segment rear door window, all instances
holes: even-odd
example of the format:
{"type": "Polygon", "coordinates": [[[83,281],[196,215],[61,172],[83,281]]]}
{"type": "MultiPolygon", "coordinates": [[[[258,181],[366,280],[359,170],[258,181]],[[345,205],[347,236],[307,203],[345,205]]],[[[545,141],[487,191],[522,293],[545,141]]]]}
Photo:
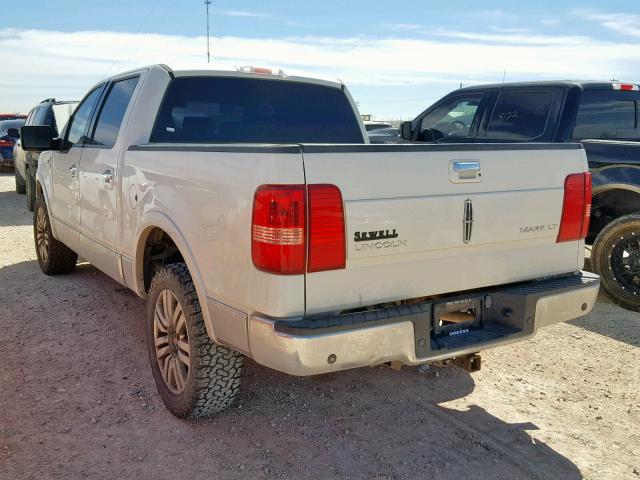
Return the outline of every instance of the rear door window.
{"type": "Polygon", "coordinates": [[[114,82],[110,87],[105,100],[100,110],[92,138],[91,143],[92,144],[111,148],[115,143],[125,113],[129,104],[138,81],[138,77],[134,77],[114,82]]]}
{"type": "Polygon", "coordinates": [[[554,99],[554,91],[503,91],[498,94],[496,102],[488,122],[486,136],[491,139],[507,141],[534,141],[540,139],[545,133],[549,124],[550,115],[554,99]]]}
{"type": "Polygon", "coordinates": [[[282,80],[220,77],[178,77],[171,82],[160,110],[150,140],[152,142],[207,143],[363,143],[363,136],[356,114],[342,89],[323,85],[282,80]]]}
{"type": "Polygon", "coordinates": [[[582,95],[573,132],[573,139],[579,140],[586,139],[629,139],[636,140],[640,139],[640,131],[638,127],[638,103],[640,99],[640,94],[633,92],[598,90],[585,90],[582,95]]]}

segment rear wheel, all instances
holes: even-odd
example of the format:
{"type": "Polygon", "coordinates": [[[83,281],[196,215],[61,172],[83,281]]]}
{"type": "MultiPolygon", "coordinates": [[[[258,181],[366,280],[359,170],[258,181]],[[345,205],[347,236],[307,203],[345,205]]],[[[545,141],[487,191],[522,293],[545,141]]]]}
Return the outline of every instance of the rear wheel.
{"type": "Polygon", "coordinates": [[[640,214],[635,213],[620,217],[607,225],[598,235],[593,245],[592,254],[592,262],[595,273],[600,275],[603,289],[620,305],[628,309],[640,311],[640,214]]]}
{"type": "Polygon", "coordinates": [[[147,323],[147,342],[152,372],[161,397],[168,409],[179,418],[202,418],[221,412],[230,406],[238,394],[244,356],[235,351],[211,341],[205,329],[202,314],[194,285],[185,263],[177,263],[160,268],[153,277],[149,293],[147,323]]]}
{"type": "Polygon", "coordinates": [[[20,174],[17,168],[15,170],[15,189],[16,193],[21,194],[25,194],[26,192],[25,183],[20,174]]]}
{"type": "Polygon", "coordinates": [[[44,274],[53,275],[68,273],[74,270],[78,258],[77,254],[65,245],[54,238],[52,234],[51,226],[46,204],[42,198],[38,198],[35,203],[34,220],[34,238],[38,263],[44,274]]]}

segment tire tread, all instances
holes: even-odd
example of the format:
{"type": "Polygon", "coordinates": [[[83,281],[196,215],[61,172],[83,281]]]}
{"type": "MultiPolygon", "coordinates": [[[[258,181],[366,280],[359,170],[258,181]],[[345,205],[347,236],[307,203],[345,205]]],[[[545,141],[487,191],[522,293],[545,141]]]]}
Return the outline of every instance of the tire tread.
{"type": "Polygon", "coordinates": [[[243,365],[243,355],[225,346],[215,343],[209,338],[205,327],[201,309],[193,281],[185,263],[174,263],[161,268],[154,276],[150,290],[154,289],[154,283],[166,278],[178,284],[182,300],[188,305],[183,305],[183,311],[190,311],[191,335],[190,341],[192,352],[197,351],[198,361],[192,363],[192,372],[193,384],[186,387],[192,391],[189,400],[179,408],[174,405],[166,405],[174,414],[182,418],[206,418],[221,412],[228,408],[235,400],[239,392],[243,365]]]}
{"type": "Polygon", "coordinates": [[[620,231],[629,227],[629,224],[635,223],[640,237],[640,213],[631,213],[618,218],[606,225],[600,232],[593,243],[592,254],[591,258],[594,272],[600,275],[602,288],[610,298],[623,307],[633,311],[640,311],[640,298],[624,293],[617,285],[615,278],[609,271],[608,258],[610,253],[606,250],[612,239],[619,234],[620,231]]]}

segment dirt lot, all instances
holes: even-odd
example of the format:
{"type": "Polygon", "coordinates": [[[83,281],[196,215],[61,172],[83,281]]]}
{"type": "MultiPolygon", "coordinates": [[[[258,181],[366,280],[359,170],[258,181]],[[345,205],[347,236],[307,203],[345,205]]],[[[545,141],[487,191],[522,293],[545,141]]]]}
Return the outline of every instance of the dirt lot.
{"type": "Polygon", "coordinates": [[[640,479],[640,314],[627,312],[603,298],[589,317],[547,329],[531,341],[483,353],[483,370],[472,375],[454,367],[433,367],[426,374],[413,367],[395,371],[383,366],[309,378],[292,378],[247,361],[241,400],[228,412],[211,420],[197,423],[178,420],[166,411],[156,393],[143,342],[144,302],[88,264],[81,264],[74,274],[53,278],[42,275],[35,260],[30,217],[24,197],[13,193],[13,174],[1,174],[0,179],[0,396],[0,479],[98,478],[113,479],[164,478],[345,478],[396,479],[400,478],[503,479],[640,479]]]}

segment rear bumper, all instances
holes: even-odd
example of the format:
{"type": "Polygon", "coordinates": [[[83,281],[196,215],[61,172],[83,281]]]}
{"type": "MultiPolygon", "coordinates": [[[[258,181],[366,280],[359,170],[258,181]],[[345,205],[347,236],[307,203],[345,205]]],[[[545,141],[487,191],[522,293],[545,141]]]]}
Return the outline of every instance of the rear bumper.
{"type": "Polygon", "coordinates": [[[431,361],[442,360],[527,339],[534,335],[537,329],[586,315],[593,309],[599,290],[599,277],[586,271],[569,276],[508,286],[430,302],[398,306],[376,310],[342,315],[328,315],[297,319],[277,319],[254,314],[249,321],[249,339],[251,355],[258,363],[292,375],[305,376],[395,361],[408,365],[415,365],[431,361]],[[434,326],[434,306],[461,301],[469,297],[479,298],[482,303],[482,320],[480,325],[460,334],[435,335],[434,326]]]}

